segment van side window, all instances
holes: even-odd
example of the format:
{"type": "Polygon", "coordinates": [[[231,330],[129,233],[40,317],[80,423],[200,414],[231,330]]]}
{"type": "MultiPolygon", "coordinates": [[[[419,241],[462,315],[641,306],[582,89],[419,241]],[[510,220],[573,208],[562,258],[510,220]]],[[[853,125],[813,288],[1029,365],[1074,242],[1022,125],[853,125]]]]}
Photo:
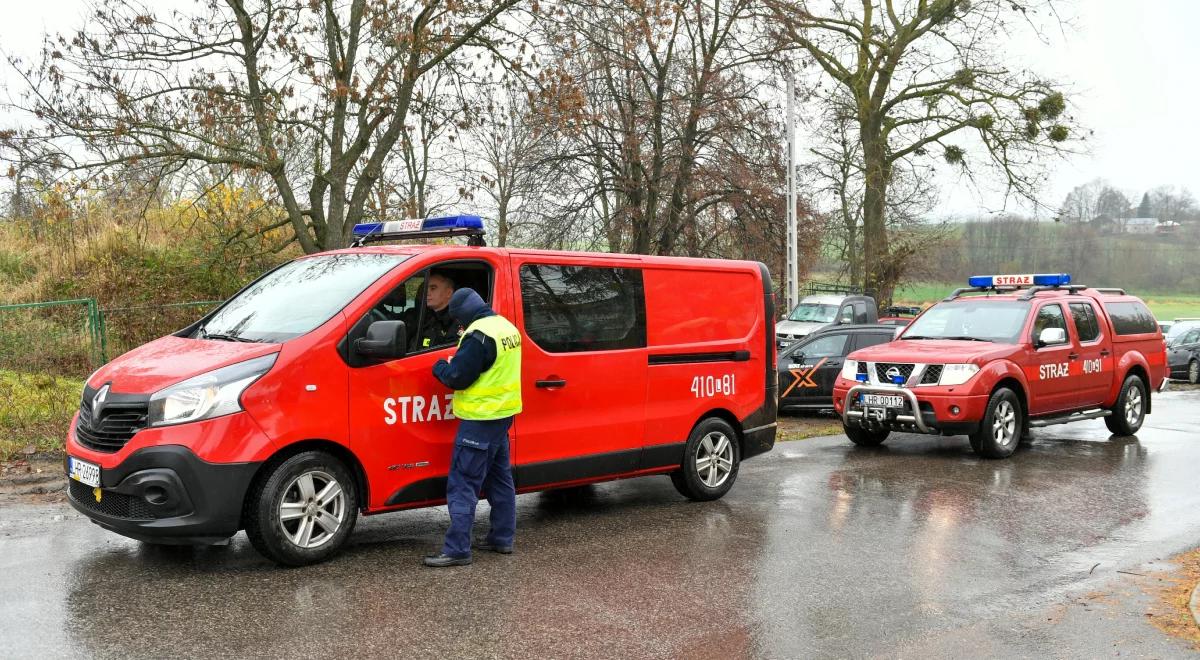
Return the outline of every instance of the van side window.
{"type": "Polygon", "coordinates": [[[525,331],[538,346],[549,352],[557,353],[640,348],[646,346],[646,321],[643,277],[641,269],[556,265],[527,264],[520,267],[520,281],[525,331]]]}
{"type": "Polygon", "coordinates": [[[1100,331],[1097,319],[1092,305],[1088,303],[1070,303],[1069,307],[1076,327],[1080,342],[1088,342],[1097,339],[1100,335],[1100,331]]]}
{"type": "Polygon", "coordinates": [[[448,301],[454,290],[465,287],[473,288],[490,305],[492,298],[492,269],[485,263],[459,261],[436,265],[411,276],[390,292],[366,314],[367,323],[362,330],[371,322],[383,320],[399,320],[405,323],[409,354],[444,348],[455,345],[458,341],[461,327],[449,314],[448,301]],[[431,308],[430,303],[441,305],[440,309],[431,308]]]}

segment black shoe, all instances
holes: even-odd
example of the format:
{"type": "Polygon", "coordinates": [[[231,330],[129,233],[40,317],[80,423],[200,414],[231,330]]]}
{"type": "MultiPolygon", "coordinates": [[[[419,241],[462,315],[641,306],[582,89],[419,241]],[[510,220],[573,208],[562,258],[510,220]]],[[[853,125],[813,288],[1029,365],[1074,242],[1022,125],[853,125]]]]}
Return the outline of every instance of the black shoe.
{"type": "Polygon", "coordinates": [[[469,556],[465,557],[455,557],[447,555],[443,553],[426,556],[423,560],[424,565],[430,567],[440,567],[461,566],[470,565],[473,559],[469,556]]]}
{"type": "Polygon", "coordinates": [[[507,555],[513,553],[513,545],[501,546],[486,542],[482,542],[475,545],[474,548],[483,551],[488,551],[507,555]]]}

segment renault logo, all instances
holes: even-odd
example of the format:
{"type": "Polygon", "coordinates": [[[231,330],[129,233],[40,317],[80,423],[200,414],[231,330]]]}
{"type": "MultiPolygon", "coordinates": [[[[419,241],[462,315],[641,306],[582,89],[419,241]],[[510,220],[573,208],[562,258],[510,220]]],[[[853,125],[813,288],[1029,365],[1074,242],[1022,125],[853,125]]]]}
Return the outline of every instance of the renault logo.
{"type": "Polygon", "coordinates": [[[893,366],[888,369],[885,374],[889,382],[893,382],[896,378],[901,376],[901,373],[898,367],[893,366]]]}
{"type": "Polygon", "coordinates": [[[92,401],[92,416],[94,420],[98,421],[101,415],[102,407],[106,400],[110,388],[110,384],[104,384],[94,397],[92,401]]]}

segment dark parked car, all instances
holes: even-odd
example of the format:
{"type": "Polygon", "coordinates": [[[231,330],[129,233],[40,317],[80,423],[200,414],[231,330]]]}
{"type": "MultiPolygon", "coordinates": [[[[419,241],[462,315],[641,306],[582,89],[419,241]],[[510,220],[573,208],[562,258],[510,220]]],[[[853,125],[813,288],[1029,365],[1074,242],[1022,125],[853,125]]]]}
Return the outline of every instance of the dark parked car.
{"type": "Polygon", "coordinates": [[[1200,383],[1200,327],[1193,327],[1169,340],[1167,348],[1167,357],[1171,378],[1183,379],[1192,384],[1200,383]]]}
{"type": "Polygon", "coordinates": [[[780,409],[832,410],[832,391],[834,383],[847,355],[855,350],[892,341],[901,326],[872,324],[833,326],[816,332],[780,352],[778,364],[780,401],[780,409]]]}

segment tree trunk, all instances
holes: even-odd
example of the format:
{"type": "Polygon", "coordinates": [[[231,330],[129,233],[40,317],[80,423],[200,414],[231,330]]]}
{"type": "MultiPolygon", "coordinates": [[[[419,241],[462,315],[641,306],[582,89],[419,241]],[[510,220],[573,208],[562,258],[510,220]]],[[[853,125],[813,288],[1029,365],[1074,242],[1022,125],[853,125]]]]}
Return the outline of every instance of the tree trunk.
{"type": "Polygon", "coordinates": [[[865,182],[863,213],[863,284],[865,289],[872,290],[879,301],[889,300],[894,286],[888,262],[890,255],[885,213],[887,196],[888,168],[886,146],[881,136],[870,137],[864,130],[863,146],[864,150],[865,182]]]}

